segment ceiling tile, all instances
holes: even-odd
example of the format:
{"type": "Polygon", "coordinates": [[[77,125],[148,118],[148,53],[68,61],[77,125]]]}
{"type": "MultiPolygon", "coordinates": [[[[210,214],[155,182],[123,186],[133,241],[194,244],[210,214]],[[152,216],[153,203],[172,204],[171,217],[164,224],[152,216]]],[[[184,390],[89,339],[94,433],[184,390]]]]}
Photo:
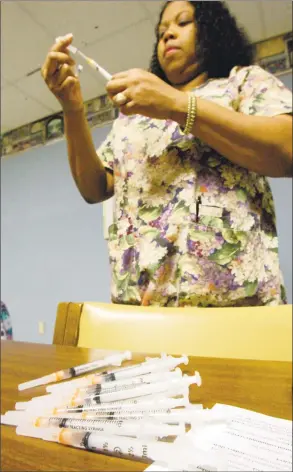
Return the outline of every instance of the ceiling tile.
{"type": "Polygon", "coordinates": [[[1,71],[3,76],[10,82],[23,77],[32,70],[40,66],[44,59],[44,52],[48,50],[50,44],[50,40],[47,34],[39,25],[35,24],[31,18],[21,10],[15,2],[2,2],[1,9],[1,71]]]}
{"type": "Polygon", "coordinates": [[[292,1],[277,0],[266,0],[260,2],[261,4],[264,21],[265,29],[265,34],[266,38],[270,38],[287,32],[292,30],[292,1]]]}
{"type": "Polygon", "coordinates": [[[147,0],[149,1],[144,1],[138,2],[141,4],[147,9],[152,16],[158,19],[159,15],[160,12],[164,3],[163,1],[155,0],[147,0]]]}
{"type": "MultiPolygon", "coordinates": [[[[25,1],[6,1],[1,3],[1,75],[2,117],[1,122],[3,129],[11,129],[60,110],[58,102],[46,87],[38,72],[30,77],[26,77],[27,73],[41,66],[49,49],[57,35],[73,32],[75,36],[74,43],[96,60],[111,73],[134,67],[148,68],[154,41],[154,26],[163,2],[158,0],[136,1],[86,1],[25,1]],[[12,83],[17,83],[17,88],[11,88],[12,83]]],[[[240,24],[244,26],[253,41],[259,41],[292,30],[292,3],[288,0],[241,1],[228,0],[231,11],[235,14],[240,24]]],[[[97,73],[84,65],[81,81],[84,98],[86,100],[105,93],[105,82],[97,73]]]]}
{"type": "Polygon", "coordinates": [[[231,12],[236,18],[239,25],[243,27],[246,31],[251,41],[255,42],[261,40],[264,34],[264,30],[263,21],[261,15],[260,5],[258,0],[254,1],[241,0],[239,1],[232,0],[228,0],[227,4],[231,12]]]}
{"type": "Polygon", "coordinates": [[[4,86],[8,85],[8,84],[4,77],[1,75],[1,89],[5,87],[4,86]]]}
{"type": "Polygon", "coordinates": [[[39,71],[36,73],[29,77],[26,77],[17,83],[18,89],[23,92],[23,94],[30,97],[34,99],[42,105],[52,112],[60,111],[61,107],[58,101],[50,91],[44,81],[39,71]]]}
{"type": "Polygon", "coordinates": [[[132,24],[137,22],[146,17],[145,11],[140,7],[139,2],[127,1],[75,1],[71,2],[67,1],[46,1],[42,0],[41,2],[29,1],[21,2],[25,8],[38,23],[45,26],[52,34],[52,42],[58,36],[63,35],[70,32],[74,34],[76,39],[76,45],[80,47],[97,41],[106,36],[112,35],[114,32],[122,30],[132,24]]]}
{"type": "Polygon", "coordinates": [[[1,132],[16,128],[34,121],[50,114],[50,110],[36,102],[31,98],[25,96],[19,89],[12,85],[8,85],[1,89],[1,132]]]}
{"type": "MultiPolygon", "coordinates": [[[[48,111],[46,114],[59,112],[62,108],[58,101],[50,91],[39,73],[37,73],[29,77],[27,77],[17,84],[18,89],[26,96],[32,98],[42,106],[46,107],[48,111]]],[[[106,93],[105,86],[105,80],[96,72],[87,66],[84,66],[84,70],[80,75],[80,79],[84,101],[97,97],[106,93]]]]}
{"type": "Polygon", "coordinates": [[[153,25],[150,20],[145,20],[137,24],[126,29],[122,32],[88,47],[85,52],[93,58],[107,70],[111,73],[114,73],[131,68],[147,68],[151,57],[153,45],[155,40],[154,30],[153,25]],[[139,38],[139,42],[135,41],[134,38],[139,38]],[[108,54],[110,50],[113,54],[108,54]]]}

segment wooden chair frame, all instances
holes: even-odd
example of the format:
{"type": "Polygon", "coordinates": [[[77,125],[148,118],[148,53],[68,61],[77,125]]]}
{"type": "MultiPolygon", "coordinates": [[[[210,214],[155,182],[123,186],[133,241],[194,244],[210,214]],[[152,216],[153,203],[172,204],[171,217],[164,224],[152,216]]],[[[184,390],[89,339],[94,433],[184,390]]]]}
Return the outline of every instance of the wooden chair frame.
{"type": "Polygon", "coordinates": [[[53,344],[73,346],[77,346],[79,334],[80,319],[83,307],[83,303],[71,302],[60,302],[57,309],[57,314],[53,338],[53,344]]]}

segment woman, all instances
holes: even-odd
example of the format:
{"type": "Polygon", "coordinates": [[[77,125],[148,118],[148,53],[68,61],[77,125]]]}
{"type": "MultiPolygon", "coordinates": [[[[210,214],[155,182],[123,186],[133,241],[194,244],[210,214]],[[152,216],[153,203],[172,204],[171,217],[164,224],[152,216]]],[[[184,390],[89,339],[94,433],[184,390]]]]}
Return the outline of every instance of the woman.
{"type": "Polygon", "coordinates": [[[150,72],[136,69],[116,74],[107,85],[108,94],[121,113],[105,142],[96,153],[84,113],[80,84],[74,73],[74,62],[65,48],[72,42],[72,35],[68,35],[53,46],[42,69],[43,78],[63,106],[69,159],[72,174],[82,196],[89,203],[102,202],[116,193],[115,223],[110,229],[109,249],[112,274],[112,300],[116,303],[169,306],[243,306],[285,304],[285,296],[279,267],[278,248],[273,200],[266,176],[279,177],[292,175],[292,95],[277,79],[257,66],[252,65],[253,55],[251,46],[222,2],[199,2],[177,1],[165,4],[159,19],[156,42],[150,72]]]}

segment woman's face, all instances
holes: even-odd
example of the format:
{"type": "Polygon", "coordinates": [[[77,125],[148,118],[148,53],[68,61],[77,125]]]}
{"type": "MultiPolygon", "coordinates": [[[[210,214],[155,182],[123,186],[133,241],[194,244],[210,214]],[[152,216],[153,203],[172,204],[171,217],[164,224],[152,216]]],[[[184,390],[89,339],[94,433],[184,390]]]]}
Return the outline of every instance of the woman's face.
{"type": "Polygon", "coordinates": [[[194,20],[194,7],[187,1],[172,1],[166,8],[164,12],[158,30],[159,38],[157,54],[160,65],[169,81],[174,85],[179,85],[187,82],[193,78],[197,70],[195,45],[196,41],[196,26],[194,20]]]}

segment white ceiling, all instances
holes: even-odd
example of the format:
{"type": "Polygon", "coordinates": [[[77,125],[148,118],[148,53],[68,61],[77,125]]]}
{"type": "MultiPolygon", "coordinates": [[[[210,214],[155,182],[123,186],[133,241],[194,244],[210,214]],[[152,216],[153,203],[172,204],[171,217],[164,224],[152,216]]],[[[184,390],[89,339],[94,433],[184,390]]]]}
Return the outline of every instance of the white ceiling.
{"type": "MultiPolygon", "coordinates": [[[[74,34],[74,44],[87,54],[95,59],[110,72],[113,73],[133,67],[148,67],[154,40],[154,28],[162,2],[158,0],[138,1],[88,1],[84,0],[74,1],[8,1],[2,0],[1,5],[1,133],[49,115],[60,110],[60,105],[46,87],[39,72],[27,78],[27,74],[41,66],[48,50],[56,37],[70,32],[74,34]]],[[[244,26],[253,41],[260,41],[292,30],[292,0],[228,0],[228,4],[240,23],[244,26]]],[[[105,92],[103,80],[95,72],[85,67],[81,77],[84,99],[88,100],[105,92]]]]}

